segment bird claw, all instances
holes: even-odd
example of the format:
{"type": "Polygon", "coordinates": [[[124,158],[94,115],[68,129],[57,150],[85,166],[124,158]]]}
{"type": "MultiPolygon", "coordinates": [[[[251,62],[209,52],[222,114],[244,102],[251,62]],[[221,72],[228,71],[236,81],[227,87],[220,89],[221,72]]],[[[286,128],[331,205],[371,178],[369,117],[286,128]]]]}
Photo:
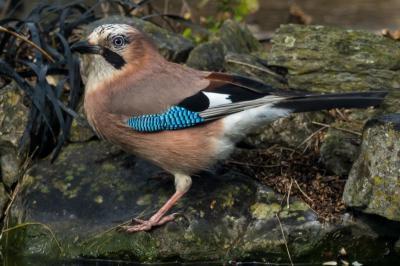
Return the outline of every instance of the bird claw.
{"type": "Polygon", "coordinates": [[[179,217],[181,217],[187,220],[189,219],[184,215],[179,213],[176,213],[163,217],[158,220],[157,221],[153,220],[146,221],[138,219],[133,219],[132,222],[134,222],[138,223],[137,225],[129,226],[121,226],[117,227],[117,233],[121,230],[125,232],[125,235],[129,234],[127,233],[132,233],[140,231],[146,231],[150,230],[153,226],[156,226],[161,225],[169,221],[172,221],[179,217]]]}
{"type": "Polygon", "coordinates": [[[155,177],[152,177],[147,180],[147,185],[151,179],[152,180],[160,181],[162,185],[170,181],[175,181],[175,178],[173,174],[163,171],[158,173],[157,174],[155,177]]]}

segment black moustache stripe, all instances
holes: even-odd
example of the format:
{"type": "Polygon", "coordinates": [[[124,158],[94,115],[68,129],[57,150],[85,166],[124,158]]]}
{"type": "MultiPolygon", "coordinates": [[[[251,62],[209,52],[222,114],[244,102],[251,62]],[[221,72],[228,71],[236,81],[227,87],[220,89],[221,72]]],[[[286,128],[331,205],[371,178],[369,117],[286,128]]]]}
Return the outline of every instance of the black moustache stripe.
{"type": "Polygon", "coordinates": [[[108,63],[109,63],[115,68],[119,70],[126,64],[126,62],[123,58],[123,57],[107,48],[103,48],[103,52],[102,55],[108,63]]]}

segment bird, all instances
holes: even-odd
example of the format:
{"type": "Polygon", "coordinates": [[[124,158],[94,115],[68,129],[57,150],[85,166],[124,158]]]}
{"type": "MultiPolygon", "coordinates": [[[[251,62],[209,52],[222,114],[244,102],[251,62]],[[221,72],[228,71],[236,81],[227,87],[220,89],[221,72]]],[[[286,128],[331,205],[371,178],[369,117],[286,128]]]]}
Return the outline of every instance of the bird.
{"type": "Polygon", "coordinates": [[[388,92],[376,91],[324,94],[313,94],[309,92],[287,89],[281,89],[247,77],[218,72],[199,71],[180,64],[169,62],[159,53],[155,45],[136,28],[125,24],[106,24],[96,28],[86,40],[74,43],[69,49],[88,56],[88,74],[85,85],[84,106],[89,123],[102,138],[110,141],[127,152],[144,159],[162,168],[175,178],[175,193],[148,221],[136,220],[138,224],[120,227],[127,233],[149,230],[153,227],[174,220],[179,214],[165,215],[172,205],[186,193],[192,184],[191,175],[209,168],[219,160],[226,159],[235,150],[235,144],[244,138],[251,131],[294,113],[341,108],[362,108],[381,104],[388,92]]]}

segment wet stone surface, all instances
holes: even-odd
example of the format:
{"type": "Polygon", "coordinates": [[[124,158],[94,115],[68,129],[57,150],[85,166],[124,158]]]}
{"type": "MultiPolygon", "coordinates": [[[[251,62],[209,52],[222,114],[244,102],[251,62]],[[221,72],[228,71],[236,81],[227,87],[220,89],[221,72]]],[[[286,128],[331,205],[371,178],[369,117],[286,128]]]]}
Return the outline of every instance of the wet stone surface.
{"type": "Polygon", "coordinates": [[[400,221],[400,181],[399,177],[400,167],[400,112],[382,116],[377,119],[372,119],[368,121],[364,128],[362,142],[360,146],[360,152],[351,170],[343,195],[343,200],[346,205],[362,210],[363,212],[377,214],[392,220],[400,221]]]}
{"type": "MultiPolygon", "coordinates": [[[[156,210],[161,207],[174,192],[173,183],[162,184],[153,180],[147,185],[147,179],[155,175],[160,169],[142,160],[124,153],[112,156],[105,154],[111,152],[116,153],[120,150],[108,142],[92,141],[87,143],[71,144],[63,149],[55,163],[50,166],[47,159],[36,164],[26,173],[18,195],[12,207],[9,222],[9,227],[29,222],[38,222],[48,226],[62,245],[62,258],[98,258],[154,262],[161,261],[258,260],[265,257],[269,261],[288,261],[280,227],[275,214],[279,215],[291,253],[292,258],[311,257],[316,250],[324,249],[322,240],[338,230],[345,228],[350,232],[346,240],[351,242],[354,237],[352,230],[360,227],[357,223],[349,222],[321,225],[316,216],[306,205],[293,198],[290,199],[290,209],[287,209],[283,196],[247,177],[231,171],[223,173],[221,168],[193,177],[193,184],[188,193],[173,206],[169,213],[178,212],[188,216],[188,221],[181,218],[145,232],[125,235],[112,230],[105,234],[99,234],[137,216],[141,213],[156,210]],[[94,161],[108,157],[100,164],[94,161]]],[[[24,256],[38,255],[44,258],[58,257],[60,252],[50,233],[41,225],[29,225],[8,232],[8,251],[24,256]]],[[[364,230],[358,237],[372,237],[370,230],[364,230]]],[[[364,257],[372,256],[369,252],[364,257]]],[[[313,259],[320,260],[320,255],[313,259]]]]}

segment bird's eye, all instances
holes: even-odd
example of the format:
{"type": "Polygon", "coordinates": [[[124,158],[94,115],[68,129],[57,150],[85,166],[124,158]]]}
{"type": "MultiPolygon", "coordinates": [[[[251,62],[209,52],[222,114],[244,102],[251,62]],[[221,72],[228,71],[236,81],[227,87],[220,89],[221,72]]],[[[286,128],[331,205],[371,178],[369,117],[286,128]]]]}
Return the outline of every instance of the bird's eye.
{"type": "Polygon", "coordinates": [[[124,39],[122,37],[118,37],[113,40],[113,44],[116,46],[122,46],[124,43],[124,39]]]}

